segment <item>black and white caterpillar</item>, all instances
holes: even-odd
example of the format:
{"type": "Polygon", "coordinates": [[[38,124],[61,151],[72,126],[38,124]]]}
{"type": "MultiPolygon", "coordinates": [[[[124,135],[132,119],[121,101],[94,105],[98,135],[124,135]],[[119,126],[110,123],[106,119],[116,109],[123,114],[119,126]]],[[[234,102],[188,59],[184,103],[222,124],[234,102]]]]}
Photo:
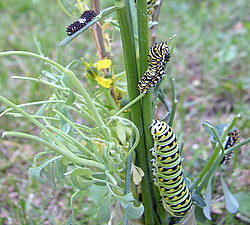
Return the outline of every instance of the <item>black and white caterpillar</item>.
{"type": "Polygon", "coordinates": [[[83,12],[80,18],[73,23],[69,25],[66,29],[66,31],[68,35],[72,35],[76,32],[78,31],[85,26],[95,17],[96,17],[96,13],[92,10],[87,10],[83,12]]]}
{"type": "MultiPolygon", "coordinates": [[[[233,146],[237,143],[240,136],[240,132],[236,130],[234,130],[228,133],[228,138],[225,145],[224,149],[226,150],[233,146]]],[[[223,164],[229,164],[231,160],[233,153],[232,151],[231,153],[230,153],[226,155],[225,156],[222,161],[223,164]]]]}
{"type": "Polygon", "coordinates": [[[151,161],[154,168],[153,171],[153,175],[155,176],[154,183],[159,189],[160,194],[162,198],[162,202],[163,206],[168,213],[173,217],[183,217],[189,212],[192,205],[191,194],[185,181],[182,168],[179,149],[178,149],[176,137],[171,127],[164,122],[157,120],[153,120],[153,122],[149,128],[153,137],[154,141],[154,147],[150,151],[154,157],[151,161]]]}
{"type": "Polygon", "coordinates": [[[167,62],[169,61],[170,57],[170,52],[166,42],[164,42],[157,44],[156,42],[155,45],[149,49],[148,58],[149,65],[146,71],[143,75],[139,81],[137,86],[140,93],[146,94],[150,88],[156,86],[156,85],[162,78],[163,74],[165,74],[165,73],[164,69],[167,62]]]}

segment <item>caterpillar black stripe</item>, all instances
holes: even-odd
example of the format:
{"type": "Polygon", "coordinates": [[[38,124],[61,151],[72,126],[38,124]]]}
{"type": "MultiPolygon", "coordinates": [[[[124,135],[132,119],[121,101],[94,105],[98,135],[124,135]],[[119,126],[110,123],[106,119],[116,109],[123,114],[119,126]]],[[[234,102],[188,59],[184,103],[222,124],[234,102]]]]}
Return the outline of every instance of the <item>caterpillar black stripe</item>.
{"type": "Polygon", "coordinates": [[[96,13],[92,10],[87,10],[83,12],[80,18],[73,23],[69,25],[66,29],[67,34],[70,35],[74,34],[76,32],[85,26],[95,17],[96,17],[96,13]]]}
{"type": "MultiPolygon", "coordinates": [[[[228,149],[233,146],[237,143],[240,136],[240,132],[236,130],[234,130],[228,133],[228,138],[224,148],[225,150],[228,149]]],[[[226,155],[225,156],[222,161],[223,164],[229,164],[231,160],[233,153],[232,151],[231,153],[230,153],[226,155]]]]}
{"type": "Polygon", "coordinates": [[[154,157],[151,161],[153,166],[154,183],[159,189],[160,194],[162,199],[163,206],[168,213],[173,217],[183,217],[189,212],[192,205],[191,194],[185,181],[182,168],[179,150],[177,144],[176,136],[173,132],[171,127],[164,122],[157,120],[153,120],[153,122],[149,128],[153,137],[154,141],[154,147],[150,151],[154,157]]]}
{"type": "Polygon", "coordinates": [[[150,88],[156,86],[156,85],[162,78],[163,74],[165,74],[165,73],[164,69],[167,62],[169,61],[170,57],[170,52],[166,42],[164,42],[157,44],[156,42],[155,45],[149,49],[148,55],[148,59],[149,65],[146,71],[143,75],[138,83],[137,87],[140,92],[146,94],[150,88]]]}

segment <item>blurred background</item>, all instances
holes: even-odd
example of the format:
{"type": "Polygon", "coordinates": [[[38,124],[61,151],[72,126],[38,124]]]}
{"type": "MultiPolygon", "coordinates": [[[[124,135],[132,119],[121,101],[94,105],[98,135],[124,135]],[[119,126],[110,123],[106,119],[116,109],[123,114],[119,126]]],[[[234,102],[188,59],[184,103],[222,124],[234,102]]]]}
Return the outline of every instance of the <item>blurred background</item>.
{"type": "MultiPolygon", "coordinates": [[[[159,25],[155,28],[156,42],[167,41],[172,35],[177,34],[178,38],[174,53],[168,66],[167,74],[171,77],[175,77],[179,102],[174,126],[180,142],[185,142],[183,153],[185,157],[184,165],[190,178],[194,178],[200,171],[212,150],[209,136],[202,127],[203,122],[208,121],[215,125],[229,122],[236,113],[242,116],[236,127],[241,133],[241,139],[249,138],[250,124],[250,21],[249,0],[243,0],[234,1],[194,0],[187,1],[181,0],[163,0],[159,21],[159,25]]],[[[28,169],[31,165],[35,154],[42,150],[42,146],[23,140],[0,138],[0,224],[64,224],[71,213],[69,202],[72,191],[70,183],[55,189],[52,184],[40,185],[35,181],[28,179],[28,169]]],[[[38,52],[34,38],[39,42],[44,55],[66,66],[74,59],[79,60],[81,56],[93,62],[98,61],[92,36],[91,30],[86,31],[64,47],[58,45],[66,36],[65,28],[68,24],[72,23],[75,19],[64,14],[57,1],[43,0],[10,0],[6,1],[2,0],[0,4],[0,51],[15,50],[23,50],[33,52],[38,52]]],[[[32,58],[13,56],[0,58],[0,94],[18,104],[47,99],[53,91],[40,84],[14,79],[10,76],[19,76],[38,77],[46,66],[40,61],[32,58]]],[[[250,182],[249,147],[244,146],[235,154],[234,163],[224,168],[224,172],[227,178],[226,182],[234,193],[247,193],[250,199],[250,182]]],[[[209,224],[250,224],[250,214],[242,216],[242,212],[232,215],[226,212],[221,193],[219,181],[214,192],[213,215],[213,221],[209,224]]],[[[97,201],[96,196],[91,196],[91,192],[85,192],[81,194],[73,204],[80,224],[103,224],[96,219],[95,213],[97,201]]],[[[123,72],[124,67],[119,33],[107,25],[105,31],[112,39],[111,59],[115,68],[115,73],[123,72]]],[[[40,132],[24,120],[14,119],[10,116],[5,116],[0,119],[0,136],[5,130],[25,131],[35,134],[40,132]]],[[[83,63],[79,63],[72,68],[80,80],[84,80],[85,69],[83,63]]],[[[66,1],[65,7],[78,18],[81,13],[74,7],[75,1],[66,1]]],[[[167,98],[171,99],[169,82],[164,81],[161,85],[167,98]]],[[[240,203],[241,210],[249,213],[249,201],[240,203]]],[[[102,8],[114,5],[112,0],[101,1],[102,8]]],[[[155,117],[162,118],[166,112],[159,107],[155,117]]],[[[0,112],[4,110],[6,106],[0,104],[0,112]]],[[[116,19],[114,12],[111,18],[116,19]]]]}

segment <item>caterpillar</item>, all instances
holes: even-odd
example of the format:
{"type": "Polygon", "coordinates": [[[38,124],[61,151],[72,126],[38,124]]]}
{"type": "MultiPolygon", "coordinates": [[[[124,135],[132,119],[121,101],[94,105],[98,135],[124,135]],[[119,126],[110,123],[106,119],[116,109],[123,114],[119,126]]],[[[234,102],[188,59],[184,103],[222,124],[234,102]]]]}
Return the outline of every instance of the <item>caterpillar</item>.
{"type": "MultiPolygon", "coordinates": [[[[240,132],[236,130],[234,130],[228,133],[228,138],[224,148],[225,150],[228,149],[233,146],[237,143],[240,136],[240,132]]],[[[229,164],[231,160],[233,152],[230,153],[226,155],[225,156],[222,161],[222,164],[229,164]]]]}
{"type": "Polygon", "coordinates": [[[150,151],[154,157],[151,161],[154,169],[152,169],[154,177],[154,183],[159,189],[160,194],[162,198],[162,202],[163,206],[168,213],[173,217],[183,217],[189,212],[192,205],[191,194],[186,183],[183,175],[183,171],[181,163],[180,154],[177,144],[177,140],[175,135],[171,127],[165,122],[157,120],[153,120],[152,124],[149,127],[154,140],[154,147],[150,151]]]}
{"type": "Polygon", "coordinates": [[[162,79],[162,75],[166,73],[165,72],[164,69],[166,64],[170,59],[170,52],[166,42],[164,42],[157,44],[156,42],[155,45],[149,49],[148,55],[148,59],[149,65],[147,69],[139,81],[137,85],[138,89],[141,93],[147,94],[148,90],[152,87],[156,86],[157,83],[162,79]]]}
{"type": "Polygon", "coordinates": [[[72,35],[76,32],[78,31],[85,26],[86,26],[86,24],[90,22],[96,15],[96,13],[92,10],[87,10],[83,12],[80,18],[73,23],[69,25],[66,29],[66,31],[68,35],[72,35]]]}

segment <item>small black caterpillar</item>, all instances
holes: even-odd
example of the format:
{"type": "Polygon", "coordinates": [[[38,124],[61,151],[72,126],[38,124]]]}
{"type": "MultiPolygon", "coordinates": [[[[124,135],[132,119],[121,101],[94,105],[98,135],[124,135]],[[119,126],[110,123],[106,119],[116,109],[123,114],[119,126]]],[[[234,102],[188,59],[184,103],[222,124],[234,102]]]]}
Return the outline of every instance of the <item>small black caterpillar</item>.
{"type": "Polygon", "coordinates": [[[153,175],[155,176],[154,183],[159,189],[160,194],[162,198],[162,202],[165,209],[171,216],[176,217],[183,217],[189,212],[192,205],[191,194],[184,179],[179,150],[177,144],[176,136],[173,132],[171,127],[164,122],[157,120],[153,120],[153,122],[150,126],[151,133],[155,142],[154,147],[150,150],[152,154],[155,158],[151,160],[153,167],[153,175]]]}
{"type": "Polygon", "coordinates": [[[150,88],[150,87],[154,87],[162,78],[162,76],[165,72],[164,69],[167,61],[168,62],[170,58],[170,52],[166,42],[164,42],[157,44],[156,42],[155,45],[149,49],[148,58],[149,66],[146,71],[143,75],[138,83],[137,87],[140,92],[146,94],[150,88]]]}
{"type": "Polygon", "coordinates": [[[73,23],[69,25],[66,29],[67,34],[70,35],[74,34],[76,32],[85,26],[86,26],[86,24],[90,22],[96,15],[96,13],[92,10],[87,10],[83,12],[80,18],[73,23]]]}
{"type": "MultiPolygon", "coordinates": [[[[224,148],[225,150],[228,149],[233,146],[237,143],[240,136],[240,132],[236,130],[234,130],[228,133],[228,139],[226,143],[224,148]]],[[[222,161],[223,164],[229,164],[231,160],[233,153],[232,151],[231,153],[230,153],[226,155],[225,156],[222,161]]]]}

